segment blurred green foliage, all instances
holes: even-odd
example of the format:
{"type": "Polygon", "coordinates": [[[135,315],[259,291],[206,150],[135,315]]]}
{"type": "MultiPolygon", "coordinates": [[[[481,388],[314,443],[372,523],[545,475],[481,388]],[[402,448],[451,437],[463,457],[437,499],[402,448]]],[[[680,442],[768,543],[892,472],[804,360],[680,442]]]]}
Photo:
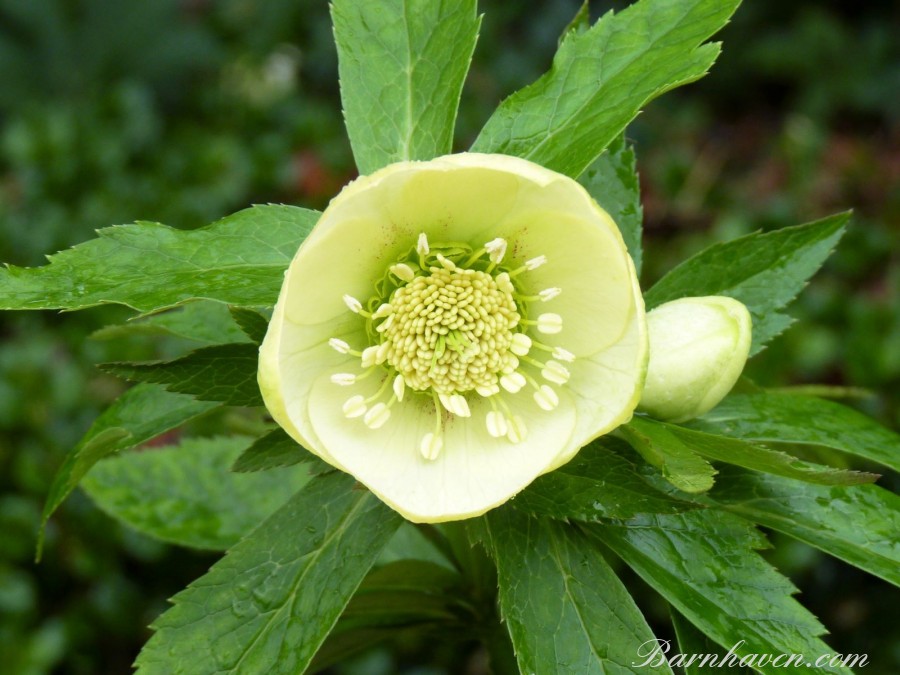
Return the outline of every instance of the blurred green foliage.
{"type": "MultiPolygon", "coordinates": [[[[321,207],[354,173],[340,113],[336,57],[324,0],[153,0],[0,0],[0,260],[21,265],[40,265],[42,255],[89,238],[95,228],[144,218],[186,228],[197,227],[251,203],[282,202],[321,207]]],[[[754,0],[745,4],[722,36],[726,51],[708,79],[656,102],[633,128],[645,193],[647,285],[689,254],[711,243],[758,229],[773,229],[854,207],[854,224],[838,252],[793,308],[801,322],[754,360],[749,375],[766,386],[816,382],[863,387],[878,393],[855,402],[893,427],[900,426],[900,120],[895,93],[900,89],[900,6],[887,0],[866,2],[754,0]]],[[[177,341],[89,341],[90,332],[126,313],[100,309],[69,316],[38,314],[2,317],[0,363],[0,661],[6,674],[125,673],[167,597],[203,572],[214,558],[165,546],[122,529],[77,494],[51,522],[43,564],[32,563],[40,510],[54,471],[99,411],[123,389],[120,383],[92,368],[99,361],[147,358],[180,351],[177,341]]],[[[549,66],[559,33],[578,9],[576,0],[485,0],[483,28],[459,117],[458,149],[464,149],[502,97],[533,80],[549,66]]],[[[776,537],[775,561],[807,591],[802,598],[835,632],[832,642],[845,650],[868,651],[889,673],[900,661],[887,645],[900,644],[900,621],[891,621],[884,587],[832,560],[776,537]]],[[[400,635],[396,651],[371,654],[341,670],[347,674],[485,672],[482,655],[408,642],[400,635]]],[[[254,421],[233,413],[205,424],[250,425],[254,421]]],[[[663,618],[666,608],[646,592],[647,614],[663,618]]],[[[594,3],[592,15],[624,3],[594,3]]]]}

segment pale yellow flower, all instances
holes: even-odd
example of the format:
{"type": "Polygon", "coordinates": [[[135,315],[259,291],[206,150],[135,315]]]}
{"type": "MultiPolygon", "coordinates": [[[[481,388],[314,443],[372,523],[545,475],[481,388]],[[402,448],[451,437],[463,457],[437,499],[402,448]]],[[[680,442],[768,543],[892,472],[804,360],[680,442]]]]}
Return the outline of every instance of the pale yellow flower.
{"type": "Polygon", "coordinates": [[[746,307],[738,300],[723,296],[685,297],[660,305],[647,314],[650,344],[650,357],[646,381],[639,408],[657,419],[674,422],[683,422],[701,415],[715,407],[733,387],[744,368],[751,344],[751,317],[746,307]]]}
{"type": "Polygon", "coordinates": [[[400,162],[352,182],[333,200],[291,263],[260,354],[259,381],[266,405],[277,422],[296,440],[330,464],[351,474],[410,521],[436,522],[476,516],[508,500],[538,476],[567,462],[589,441],[629,420],[638,401],[648,358],[644,308],[634,269],[616,225],[577,182],[527,161],[506,156],[465,153],[423,162],[400,162]]]}

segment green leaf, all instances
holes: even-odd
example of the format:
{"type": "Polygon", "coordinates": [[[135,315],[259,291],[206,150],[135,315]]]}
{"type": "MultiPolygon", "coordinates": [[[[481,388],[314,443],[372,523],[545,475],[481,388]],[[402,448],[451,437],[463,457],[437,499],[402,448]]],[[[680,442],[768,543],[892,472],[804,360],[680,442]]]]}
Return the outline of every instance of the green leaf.
{"type": "Polygon", "coordinates": [[[191,395],[199,400],[216,401],[235,406],[259,406],[263,404],[257,381],[258,345],[238,343],[205,347],[171,361],[107,363],[100,366],[104,371],[132,381],[147,382],[164,385],[170,391],[191,395]]]}
{"type": "Polygon", "coordinates": [[[636,165],[636,159],[633,147],[626,143],[624,136],[618,136],[579,178],[579,182],[585,187],[597,203],[610,214],[618,226],[635,266],[636,272],[640,275],[642,264],[642,241],[643,211],[640,196],[640,188],[636,165]]]}
{"type": "Polygon", "coordinates": [[[198,401],[184,395],[168,392],[154,385],[139,385],[127,391],[97,418],[86,434],[67,456],[54,478],[43,511],[41,533],[51,515],[78,484],[91,467],[101,459],[115,453],[141,444],[218,406],[218,404],[198,401]]]}
{"type": "Polygon", "coordinates": [[[382,550],[377,563],[382,565],[410,559],[426,561],[443,567],[450,570],[455,570],[453,553],[448,547],[446,542],[441,536],[434,525],[425,524],[415,525],[409,522],[404,522],[382,550]]]}
{"type": "Polygon", "coordinates": [[[207,227],[190,231],[177,230],[157,223],[142,222],[98,230],[98,238],[49,257],[50,265],[37,268],[0,267],[0,309],[79,309],[107,303],[124,304],[144,313],[171,307],[196,299],[208,299],[241,306],[273,306],[284,278],[283,272],[320,215],[315,211],[289,206],[268,205],[249,208],[227,217],[207,227]]]}
{"type": "Polygon", "coordinates": [[[643,0],[615,14],[609,12],[589,30],[581,33],[570,32],[556,54],[551,70],[529,86],[515,93],[500,105],[474,143],[472,151],[507,154],[522,157],[572,177],[580,175],[624,129],[646,103],[664,92],[702,77],[716,60],[720,50],[719,44],[701,44],[724,26],[739,4],[739,0],[643,0]]]}
{"type": "Polygon", "coordinates": [[[253,309],[238,307],[229,307],[230,312],[234,320],[245,335],[251,339],[251,341],[258,345],[262,343],[268,330],[269,318],[253,309]]]}
{"type": "Polygon", "coordinates": [[[448,636],[477,640],[473,614],[466,599],[468,594],[460,576],[444,567],[419,560],[404,560],[391,563],[370,572],[348,605],[336,626],[314,659],[309,672],[318,672],[326,667],[374,645],[397,636],[399,631],[412,628],[439,636],[446,642],[448,636]]]}
{"type": "Polygon", "coordinates": [[[557,47],[561,45],[564,40],[568,37],[570,33],[580,34],[590,29],[591,25],[590,18],[590,11],[589,0],[584,0],[575,15],[563,30],[560,35],[557,47]]]}
{"type": "Polygon", "coordinates": [[[247,341],[247,337],[235,322],[227,306],[217,302],[203,301],[192,301],[176,308],[153,314],[137,316],[124,324],[105,326],[91,334],[91,339],[108,340],[139,335],[156,336],[169,336],[181,338],[204,344],[217,344],[247,341]]]}
{"type": "MultiPolygon", "coordinates": [[[[834,652],[818,638],[825,630],[820,623],[792,597],[797,589],[754,551],[767,545],[765,539],[746,521],[719,510],[707,509],[672,515],[646,515],[618,524],[597,524],[585,526],[616,553],[652,587],[703,632],[720,645],[742,656],[753,654],[803,654],[809,657],[834,652]]],[[[807,673],[850,673],[845,669],[819,668],[809,667],[807,673]]],[[[757,668],[766,675],[779,675],[784,669],[768,665],[757,668]]]]}
{"type": "MultiPolygon", "coordinates": [[[[709,675],[715,672],[722,672],[721,667],[714,665],[727,658],[725,650],[711,640],[696,628],[686,619],[676,611],[672,610],[670,614],[678,642],[679,651],[678,655],[667,655],[670,665],[683,666],[686,675],[709,675]]],[[[731,675],[753,675],[754,670],[730,664],[728,672],[731,675]]],[[[659,645],[671,649],[670,644],[659,645]]]]}
{"type": "Polygon", "coordinates": [[[472,615],[460,575],[443,566],[421,560],[402,560],[387,564],[371,572],[367,577],[344,611],[341,621],[346,626],[376,626],[397,628],[423,622],[458,623],[460,627],[466,625],[465,618],[471,622],[472,615]]]}
{"type": "Polygon", "coordinates": [[[272,431],[257,439],[237,457],[231,468],[233,472],[244,473],[261,471],[273,468],[287,467],[301,463],[314,462],[318,461],[317,457],[300,445],[280,428],[272,431]]]}
{"type": "Polygon", "coordinates": [[[630,423],[619,428],[619,432],[640,455],[651,465],[659,469],[667,481],[684,492],[695,493],[705,492],[712,487],[716,471],[709,462],[670,434],[651,425],[641,425],[641,418],[634,417],[630,423]]]}
{"type": "MultiPolygon", "coordinates": [[[[497,565],[501,610],[510,633],[521,673],[630,673],[640,645],[655,638],[628,592],[591,540],[573,526],[550,520],[531,518],[507,507],[490,511],[486,517],[489,547],[497,565]]],[[[667,666],[641,671],[651,673],[672,673],[667,666]]]]}
{"type": "Polygon", "coordinates": [[[754,470],[783,476],[809,482],[830,485],[853,485],[877,480],[878,475],[845,470],[807,462],[786,453],[748,442],[697,431],[643,417],[636,416],[629,424],[629,428],[650,439],[657,446],[669,450],[680,446],[707,458],[754,470]]]}
{"type": "Polygon", "coordinates": [[[295,675],[305,670],[384,545],[401,522],[401,518],[366,490],[355,488],[353,478],[337,471],[313,479],[265,522],[234,546],[209,572],[173,598],[174,605],[152,625],[156,631],[135,661],[140,675],[176,675],[190,673],[265,673],[269,675],[295,675]]]}
{"type": "Polygon", "coordinates": [[[102,510],[138,531],[161,540],[193,548],[226,550],[284,504],[310,478],[303,467],[284,472],[250,475],[229,473],[229,465],[250,442],[246,437],[190,438],[177,446],[137,452],[127,452],[97,463],[80,485],[102,510]]]}
{"type": "Polygon", "coordinates": [[[450,152],[461,90],[473,53],[480,24],[474,0],[455,0],[451,2],[435,2],[431,0],[333,0],[332,15],[339,60],[342,99],[347,128],[357,165],[361,174],[368,174],[388,164],[402,160],[426,160],[450,152]]]}
{"type": "Polygon", "coordinates": [[[840,404],[815,398],[788,394],[762,393],[743,395],[732,395],[723,400],[713,411],[689,424],[692,428],[749,440],[808,444],[831,448],[870,460],[900,472],[900,435],[883,427],[867,416],[840,404]]]}
{"type": "Polygon", "coordinates": [[[755,233],[727,242],[713,245],[672,269],[644,295],[648,310],[668,301],[688,296],[723,295],[732,297],[744,303],[751,313],[753,321],[753,340],[750,355],[758,353],[766,343],[786,329],[792,321],[790,317],[779,312],[802,290],[808,280],[824,263],[841,237],[850,216],[849,212],[834,215],[818,221],[765,233],[755,233]]]}
{"type": "Polygon", "coordinates": [[[589,522],[605,519],[627,519],[642,513],[675,513],[699,507],[699,505],[679,500],[657,490],[643,477],[641,466],[626,454],[628,449],[624,442],[607,438],[593,443],[582,449],[573,460],[552,472],[539,477],[510,503],[515,509],[534,515],[564,520],[571,519],[589,522]]]}
{"type": "Polygon", "coordinates": [[[757,474],[731,469],[725,472],[710,497],[739,515],[803,541],[900,587],[900,497],[873,484],[846,488],[811,485],[775,476],[757,474]]]}

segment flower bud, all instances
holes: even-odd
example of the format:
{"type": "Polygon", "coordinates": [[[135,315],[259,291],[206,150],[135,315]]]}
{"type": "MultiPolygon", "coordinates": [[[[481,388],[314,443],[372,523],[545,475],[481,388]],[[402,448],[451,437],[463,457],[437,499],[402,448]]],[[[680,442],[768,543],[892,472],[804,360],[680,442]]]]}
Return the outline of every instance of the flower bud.
{"type": "Polygon", "coordinates": [[[751,345],[751,317],[746,307],[739,301],[723,296],[683,298],[660,305],[647,314],[650,354],[646,380],[639,408],[657,419],[674,422],[683,422],[706,413],[719,403],[732,388],[742,372],[751,345]]]}

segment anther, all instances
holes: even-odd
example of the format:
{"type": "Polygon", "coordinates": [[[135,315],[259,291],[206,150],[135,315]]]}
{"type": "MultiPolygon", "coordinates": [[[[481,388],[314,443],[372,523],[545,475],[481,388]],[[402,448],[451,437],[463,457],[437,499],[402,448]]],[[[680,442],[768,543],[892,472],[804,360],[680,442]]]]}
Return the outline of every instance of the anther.
{"type": "Polygon", "coordinates": [[[386,303],[382,303],[372,315],[373,320],[381,319],[389,316],[394,312],[393,308],[390,304],[386,303]]]}
{"type": "Polygon", "coordinates": [[[530,337],[523,333],[514,333],[511,339],[509,349],[518,356],[523,356],[527,355],[532,345],[532,341],[530,337]]]}
{"type": "Polygon", "coordinates": [[[513,294],[515,289],[511,281],[510,274],[506,272],[502,272],[494,278],[496,284],[499,290],[504,293],[513,294]]]}
{"type": "Polygon", "coordinates": [[[538,316],[536,324],[538,331],[544,334],[558,334],[562,329],[562,318],[559,314],[553,313],[545,313],[538,316]]]}
{"type": "Polygon", "coordinates": [[[354,418],[362,416],[366,413],[367,409],[363,395],[355,395],[349,399],[344,403],[342,408],[344,415],[348,418],[354,418]]]}
{"type": "Polygon", "coordinates": [[[379,402],[372,406],[364,415],[364,423],[371,429],[377,429],[384,425],[389,419],[391,414],[387,405],[381,402],[379,402]]]}
{"type": "Polygon", "coordinates": [[[547,385],[540,385],[533,395],[535,401],[544,411],[551,411],[557,407],[559,400],[555,391],[547,385]]]}
{"type": "Polygon", "coordinates": [[[394,314],[387,315],[387,319],[377,326],[376,329],[377,332],[382,333],[390,327],[393,322],[394,318],[394,314]]]}
{"type": "Polygon", "coordinates": [[[440,264],[445,269],[452,272],[457,270],[456,264],[452,261],[448,259],[441,254],[437,254],[437,259],[440,264]]]}
{"type": "Polygon", "coordinates": [[[496,383],[488,385],[479,385],[475,387],[475,392],[483,397],[487,398],[495,395],[499,393],[499,387],[496,383]]]}
{"type": "Polygon", "coordinates": [[[560,347],[554,347],[552,353],[553,358],[570,363],[574,362],[575,358],[576,358],[574,354],[560,347]]]}
{"type": "Polygon", "coordinates": [[[331,375],[330,379],[332,383],[342,386],[349,386],[355,384],[357,380],[357,376],[353,374],[347,373],[339,373],[331,375]]]}
{"type": "Polygon", "coordinates": [[[337,338],[331,338],[328,343],[330,347],[339,353],[344,354],[350,354],[351,349],[348,343],[344,341],[337,338]]]}
{"type": "Polygon", "coordinates": [[[402,375],[398,374],[394,379],[392,385],[393,390],[394,394],[398,401],[402,402],[405,391],[405,380],[402,375]]]}
{"type": "Polygon", "coordinates": [[[390,266],[389,271],[402,281],[409,282],[415,278],[415,271],[407,263],[398,263],[390,266]]]}
{"type": "Polygon", "coordinates": [[[527,260],[524,265],[514,270],[510,273],[510,277],[514,277],[526,271],[532,271],[538,268],[547,262],[547,258],[545,255],[541,255],[534,258],[527,260]]]}
{"type": "Polygon", "coordinates": [[[353,297],[348,294],[343,294],[343,301],[351,311],[358,314],[362,313],[362,305],[359,300],[353,297]]]}
{"type": "Polygon", "coordinates": [[[466,398],[460,394],[455,394],[450,397],[453,404],[455,414],[461,417],[471,417],[471,412],[466,398]]]}
{"type": "Polygon", "coordinates": [[[558,385],[564,385],[570,378],[570,373],[568,369],[560,363],[553,360],[548,360],[541,371],[542,376],[547,380],[558,385]]]}
{"type": "Polygon", "coordinates": [[[378,363],[377,356],[380,346],[370,346],[363,350],[361,357],[361,366],[364,368],[372,367],[378,363]]]}
{"type": "Polygon", "coordinates": [[[490,260],[494,265],[499,264],[502,260],[507,250],[507,241],[502,238],[496,238],[484,245],[484,249],[488,252],[490,260]]]}
{"type": "Polygon", "coordinates": [[[471,413],[466,399],[461,394],[438,394],[438,398],[442,406],[448,411],[460,417],[470,417],[471,413]]]}
{"type": "Polygon", "coordinates": [[[443,445],[442,437],[438,434],[428,432],[422,439],[420,445],[420,452],[425,459],[431,461],[435,460],[439,455],[442,449],[443,445]]]}
{"type": "Polygon", "coordinates": [[[488,433],[495,438],[500,438],[506,436],[508,431],[508,427],[506,419],[502,412],[498,411],[489,411],[486,416],[486,425],[488,433]]]}
{"type": "Polygon", "coordinates": [[[562,291],[562,289],[558,287],[552,287],[543,290],[539,292],[539,296],[540,300],[546,302],[551,300],[558,296],[562,291]]]}
{"type": "Polygon", "coordinates": [[[430,251],[427,235],[424,232],[419,234],[417,242],[416,250],[419,256],[422,257],[426,256],[430,251]]]}
{"type": "Polygon", "coordinates": [[[517,371],[503,375],[500,379],[500,386],[510,393],[514,394],[519,392],[526,385],[526,380],[524,376],[517,371]]]}
{"type": "Polygon", "coordinates": [[[507,437],[509,441],[515,444],[523,442],[527,435],[527,428],[522,418],[517,415],[508,417],[507,423],[507,437]]]}

